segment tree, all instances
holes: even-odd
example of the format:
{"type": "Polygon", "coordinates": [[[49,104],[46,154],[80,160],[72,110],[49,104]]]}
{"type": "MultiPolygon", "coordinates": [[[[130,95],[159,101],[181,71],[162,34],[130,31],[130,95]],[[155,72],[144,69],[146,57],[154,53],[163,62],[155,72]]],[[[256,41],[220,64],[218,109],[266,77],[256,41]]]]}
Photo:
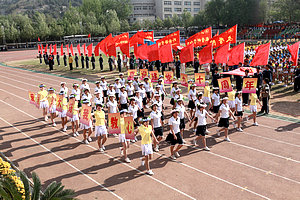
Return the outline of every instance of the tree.
{"type": "Polygon", "coordinates": [[[147,19],[143,21],[143,25],[142,25],[144,29],[148,29],[147,30],[155,28],[155,26],[154,22],[153,22],[148,19],[147,19]]]}
{"type": "Polygon", "coordinates": [[[193,19],[192,25],[194,26],[198,26],[198,27],[207,25],[208,24],[207,19],[205,13],[205,11],[200,11],[193,19]]]}
{"type": "Polygon", "coordinates": [[[136,21],[132,24],[131,29],[132,31],[136,31],[141,29],[142,27],[140,22],[139,21],[136,21]]]}
{"type": "Polygon", "coordinates": [[[154,28],[157,30],[162,28],[163,26],[163,22],[160,17],[156,17],[154,24],[154,28]]]}
{"type": "Polygon", "coordinates": [[[173,22],[171,18],[169,17],[163,20],[163,24],[165,28],[170,29],[172,26],[173,28],[173,22]]]}
{"type": "Polygon", "coordinates": [[[108,10],[106,13],[106,19],[104,23],[106,28],[107,34],[119,32],[117,31],[120,31],[120,22],[117,16],[117,14],[115,10],[108,10]]]}
{"type": "Polygon", "coordinates": [[[207,2],[205,6],[205,16],[207,17],[208,23],[212,24],[210,25],[216,24],[218,27],[223,21],[224,17],[225,1],[223,0],[212,0],[208,2],[207,2]]]}
{"type": "Polygon", "coordinates": [[[295,22],[300,21],[300,6],[299,1],[293,0],[276,0],[272,6],[271,12],[271,16],[272,16],[274,20],[282,20],[290,22],[294,21],[295,22]]]}
{"type": "Polygon", "coordinates": [[[120,24],[121,26],[121,30],[122,32],[126,32],[126,31],[130,30],[130,26],[128,20],[124,19],[126,20],[121,20],[120,24]]]}
{"type": "Polygon", "coordinates": [[[193,21],[193,17],[190,12],[188,12],[185,10],[182,15],[181,18],[182,18],[182,22],[183,26],[186,30],[186,32],[191,25],[192,25],[193,21]]]}
{"type": "Polygon", "coordinates": [[[182,25],[182,19],[176,14],[174,14],[172,19],[174,27],[181,27],[182,25]]]}
{"type": "Polygon", "coordinates": [[[58,23],[54,22],[50,24],[50,34],[52,38],[53,36],[53,39],[60,39],[63,35],[64,37],[64,30],[63,26],[58,23]]]}
{"type": "Polygon", "coordinates": [[[44,14],[40,13],[36,12],[38,13],[35,13],[33,20],[35,22],[33,22],[36,33],[36,35],[42,39],[44,39],[49,35],[50,31],[47,23],[46,22],[46,18],[44,14]]]}

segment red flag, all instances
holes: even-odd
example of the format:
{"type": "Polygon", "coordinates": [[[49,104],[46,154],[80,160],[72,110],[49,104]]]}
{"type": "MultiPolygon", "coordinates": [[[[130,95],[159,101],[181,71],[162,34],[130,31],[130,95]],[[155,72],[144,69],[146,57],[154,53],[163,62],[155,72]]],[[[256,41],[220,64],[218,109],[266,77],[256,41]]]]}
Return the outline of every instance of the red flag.
{"type": "Polygon", "coordinates": [[[267,43],[267,44],[260,45],[256,50],[256,52],[251,62],[250,61],[250,66],[267,65],[268,63],[270,47],[271,43],[267,43]]]}
{"type": "Polygon", "coordinates": [[[148,46],[149,45],[146,44],[142,45],[136,48],[137,49],[136,54],[136,58],[140,58],[140,59],[144,60],[148,59],[148,46]]]}
{"type": "Polygon", "coordinates": [[[237,24],[226,31],[219,35],[215,36],[214,37],[210,39],[209,43],[212,43],[214,48],[221,46],[226,43],[230,42],[232,45],[232,43],[236,43],[237,37],[237,24]]]}
{"type": "Polygon", "coordinates": [[[195,47],[207,45],[212,36],[212,28],[210,27],[208,28],[203,30],[193,35],[185,41],[186,45],[193,44],[194,44],[195,47]]]}
{"type": "Polygon", "coordinates": [[[57,55],[57,45],[56,43],[53,47],[53,55],[57,55]]]}
{"type": "Polygon", "coordinates": [[[119,47],[124,44],[128,44],[129,42],[129,33],[126,32],[126,33],[121,34],[114,37],[113,39],[116,47],[119,47]]]}
{"type": "Polygon", "coordinates": [[[63,44],[61,44],[61,56],[62,56],[64,52],[63,51],[63,44]]]}
{"type": "Polygon", "coordinates": [[[147,32],[141,31],[143,32],[139,32],[139,37],[145,39],[149,40],[153,42],[154,42],[154,38],[153,31],[149,31],[147,32]]]}
{"type": "Polygon", "coordinates": [[[93,44],[91,42],[91,44],[87,46],[88,56],[91,57],[92,55],[93,44]]]}
{"type": "Polygon", "coordinates": [[[77,47],[78,54],[81,55],[80,44],[78,44],[77,47]]]}
{"type": "Polygon", "coordinates": [[[128,57],[130,57],[130,46],[129,42],[120,46],[120,49],[122,52],[124,54],[128,57]]]}
{"type": "Polygon", "coordinates": [[[112,56],[116,57],[116,48],[114,44],[110,44],[112,45],[108,46],[107,50],[107,54],[110,56],[112,56]]]}
{"type": "Polygon", "coordinates": [[[69,45],[66,45],[67,51],[67,55],[69,55],[69,45]]]}
{"type": "Polygon", "coordinates": [[[212,61],[212,51],[213,49],[211,44],[209,45],[204,47],[199,53],[199,63],[202,64],[211,63],[212,61]]]}
{"type": "Polygon", "coordinates": [[[173,62],[174,61],[173,57],[172,46],[171,44],[166,44],[168,45],[164,45],[159,48],[159,56],[161,63],[173,62]]]}
{"type": "Polygon", "coordinates": [[[229,51],[229,57],[228,64],[229,66],[238,65],[239,63],[243,63],[244,61],[244,55],[245,43],[242,43],[242,44],[235,46],[231,49],[229,51]]]}
{"type": "Polygon", "coordinates": [[[229,62],[228,61],[229,51],[230,47],[230,43],[226,43],[226,44],[218,48],[215,54],[214,55],[214,59],[216,64],[225,63],[229,62]]]}
{"type": "Polygon", "coordinates": [[[91,34],[88,34],[88,38],[91,38],[91,34]]]}
{"type": "Polygon", "coordinates": [[[148,58],[149,62],[155,61],[160,59],[159,58],[158,44],[154,44],[149,46],[148,47],[148,58]]]}
{"type": "Polygon", "coordinates": [[[100,48],[102,52],[106,55],[107,55],[107,49],[108,45],[107,45],[110,41],[111,39],[112,41],[112,34],[109,34],[107,37],[100,42],[100,48]]]}
{"type": "Polygon", "coordinates": [[[294,62],[293,63],[293,66],[298,66],[298,56],[300,41],[292,45],[289,45],[287,46],[289,51],[291,55],[290,61],[294,62]]]}
{"type": "Polygon", "coordinates": [[[219,34],[219,29],[215,35],[216,36],[220,35],[219,34]]]}
{"type": "Polygon", "coordinates": [[[45,49],[45,53],[47,53],[48,49],[48,44],[46,44],[45,49]]]}
{"type": "Polygon", "coordinates": [[[42,44],[41,45],[41,54],[43,54],[43,52],[44,48],[42,44]]]}
{"type": "Polygon", "coordinates": [[[132,36],[129,40],[130,46],[134,46],[136,44],[144,44],[144,39],[147,39],[153,42],[154,42],[154,40],[153,31],[146,32],[142,31],[138,31],[137,33],[132,36]]]}
{"type": "Polygon", "coordinates": [[[84,51],[84,55],[86,55],[87,54],[86,49],[86,43],[84,43],[83,46],[84,51]]]}
{"type": "Polygon", "coordinates": [[[189,45],[183,48],[180,53],[180,59],[181,63],[185,63],[190,62],[194,60],[194,44],[190,44],[192,45],[189,45]]]}
{"type": "Polygon", "coordinates": [[[71,43],[70,48],[70,49],[72,56],[74,56],[73,45],[71,43]]]}
{"type": "Polygon", "coordinates": [[[53,53],[52,52],[52,44],[50,44],[49,49],[49,54],[53,53]]]}
{"type": "Polygon", "coordinates": [[[39,37],[38,38],[39,43],[41,41],[39,37]]]}
{"type": "Polygon", "coordinates": [[[168,35],[163,38],[156,41],[156,42],[158,45],[158,47],[166,45],[171,44],[171,45],[180,46],[180,31],[177,31],[173,33],[168,35]]]}
{"type": "Polygon", "coordinates": [[[95,56],[99,56],[100,54],[100,42],[95,46],[94,51],[95,56]]]}

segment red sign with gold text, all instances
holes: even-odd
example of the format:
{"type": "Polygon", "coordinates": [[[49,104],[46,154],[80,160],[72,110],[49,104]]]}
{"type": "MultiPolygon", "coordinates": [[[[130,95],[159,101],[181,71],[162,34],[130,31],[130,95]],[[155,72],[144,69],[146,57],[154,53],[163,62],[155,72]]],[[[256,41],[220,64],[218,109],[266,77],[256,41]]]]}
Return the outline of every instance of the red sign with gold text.
{"type": "Polygon", "coordinates": [[[185,41],[186,45],[187,46],[191,44],[194,44],[194,47],[203,46],[207,45],[212,36],[212,28],[210,27],[208,28],[203,30],[193,35],[185,41]]]}
{"type": "Polygon", "coordinates": [[[164,74],[164,84],[172,84],[174,75],[173,76],[173,71],[165,71],[164,74]]]}
{"type": "Polygon", "coordinates": [[[140,69],[140,77],[142,81],[145,77],[148,77],[148,69],[140,69]]]}
{"type": "Polygon", "coordinates": [[[159,76],[158,71],[149,71],[150,79],[152,83],[154,82],[158,82],[158,78],[159,76]]]}
{"type": "Polygon", "coordinates": [[[108,132],[110,134],[120,134],[121,130],[120,123],[120,113],[109,113],[108,116],[108,125],[109,123],[108,132]]]}
{"type": "Polygon", "coordinates": [[[218,79],[218,82],[220,93],[230,92],[234,89],[232,89],[230,77],[225,77],[227,78],[218,79]]]}
{"type": "Polygon", "coordinates": [[[236,43],[237,37],[237,24],[221,34],[210,39],[209,43],[212,43],[214,48],[221,46],[229,42],[232,43],[236,43]]]}
{"type": "Polygon", "coordinates": [[[73,112],[75,103],[75,99],[73,98],[74,99],[70,99],[68,105],[68,107],[66,115],[71,118],[73,117],[73,112]]]}
{"type": "Polygon", "coordinates": [[[177,31],[173,33],[168,35],[163,38],[156,41],[156,42],[158,45],[158,47],[170,44],[173,46],[180,46],[180,31],[177,31]]]}
{"type": "Polygon", "coordinates": [[[80,123],[81,123],[88,126],[91,124],[89,123],[91,119],[91,110],[92,110],[91,106],[89,106],[85,104],[83,104],[80,117],[80,123]]]}
{"type": "Polygon", "coordinates": [[[134,126],[133,117],[131,116],[126,117],[124,118],[125,128],[125,138],[128,139],[133,140],[135,138],[134,131],[134,126]]]}
{"type": "Polygon", "coordinates": [[[196,86],[200,86],[204,87],[205,85],[205,73],[195,73],[195,84],[196,86]]]}
{"type": "Polygon", "coordinates": [[[188,75],[183,73],[181,73],[180,77],[181,75],[181,85],[186,86],[184,87],[188,87],[188,75]]]}

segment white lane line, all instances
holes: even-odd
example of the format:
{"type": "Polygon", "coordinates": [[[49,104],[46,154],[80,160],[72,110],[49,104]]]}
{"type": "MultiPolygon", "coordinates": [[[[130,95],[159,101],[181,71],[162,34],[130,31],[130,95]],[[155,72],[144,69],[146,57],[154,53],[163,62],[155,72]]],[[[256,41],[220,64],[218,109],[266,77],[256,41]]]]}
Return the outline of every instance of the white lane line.
{"type": "MultiPolygon", "coordinates": [[[[136,171],[145,175],[151,179],[156,181],[165,186],[187,197],[190,199],[196,200],[197,199],[179,190],[174,187],[171,186],[166,183],[163,182],[158,179],[148,175],[145,173],[119,160],[115,160],[118,162],[136,171]]],[[[39,121],[44,124],[48,124],[47,122],[41,121],[37,118],[22,110],[2,100],[0,100],[0,102],[2,102],[7,105],[30,117],[39,121]]],[[[52,128],[63,134],[68,136],[72,139],[76,140],[76,141],[81,143],[81,140],[78,139],[70,136],[70,135],[62,131],[55,127],[50,127],[52,128]]],[[[94,150],[98,150],[98,149],[90,145],[85,145],[87,146],[94,150]]],[[[114,157],[106,153],[105,154],[103,154],[112,159],[114,159],[114,157]]],[[[16,94],[15,96],[17,96],[16,94]]]]}
{"type": "MultiPolygon", "coordinates": [[[[55,153],[53,152],[49,149],[43,145],[38,142],[34,139],[13,125],[12,124],[1,117],[0,118],[1,120],[9,125],[18,131],[31,140],[35,143],[42,147],[44,149],[49,152],[62,161],[78,172],[83,175],[87,178],[101,187],[113,195],[118,199],[124,199],[122,198],[104,186],[97,181],[92,178],[86,174],[84,173],[73,165],[69,163],[69,162],[65,160],[55,153]]],[[[0,101],[5,103],[4,101],[0,100],[0,101]]]]}
{"type": "MultiPolygon", "coordinates": [[[[231,144],[232,144],[242,147],[256,151],[277,157],[287,160],[298,163],[300,163],[300,161],[290,158],[276,154],[262,150],[248,146],[241,144],[240,144],[232,141],[228,143],[231,144]]],[[[29,91],[22,88],[17,87],[13,85],[8,84],[4,82],[0,81],[0,83],[11,86],[11,87],[15,87],[19,89],[25,91],[29,91]]],[[[221,141],[223,140],[214,136],[209,136],[208,134],[208,137],[211,137],[217,139],[215,140],[219,140],[221,141]]],[[[13,94],[12,94],[13,93],[7,92],[9,93],[15,96],[18,96],[13,94]]],[[[25,101],[29,101],[28,99],[25,101]]],[[[25,98],[20,97],[23,99],[25,98]]],[[[7,91],[3,90],[4,91],[6,92],[7,91]]]]}
{"type": "MultiPolygon", "coordinates": [[[[243,187],[230,182],[230,181],[225,180],[214,175],[208,173],[201,170],[188,165],[183,163],[179,163],[182,165],[189,168],[206,175],[216,179],[220,181],[224,182],[238,188],[243,189],[248,192],[261,197],[265,199],[269,199],[269,198],[255,192],[251,190],[247,189],[246,189],[243,187]]],[[[1,100],[0,101],[19,111],[20,112],[24,113],[24,114],[36,119],[38,119],[31,115],[26,112],[19,109],[12,105],[1,100]]],[[[56,128],[59,132],[61,132],[66,135],[80,142],[80,140],[76,138],[70,136],[70,135],[65,133],[61,131],[56,128]]],[[[126,164],[125,165],[130,167],[133,169],[142,173],[141,171],[134,168],[126,164]]],[[[192,199],[196,199],[194,198],[182,192],[186,196],[192,199]]],[[[169,186],[165,183],[158,180],[161,183],[169,187],[174,188],[170,186],[169,186]]],[[[93,149],[98,150],[92,146],[88,145],[90,147],[93,149]]],[[[106,153],[105,155],[109,156],[110,158],[114,158],[106,153]]],[[[125,164],[124,163],[118,160],[117,161],[119,162],[123,164],[125,164]]],[[[45,122],[41,121],[41,122],[45,124],[45,122]]],[[[178,190],[178,192],[182,193],[181,192],[181,191],[178,190]]],[[[150,178],[153,178],[151,175],[150,178]]],[[[54,128],[53,126],[52,128],[54,128]]],[[[175,190],[177,191],[177,189],[175,190]]]]}

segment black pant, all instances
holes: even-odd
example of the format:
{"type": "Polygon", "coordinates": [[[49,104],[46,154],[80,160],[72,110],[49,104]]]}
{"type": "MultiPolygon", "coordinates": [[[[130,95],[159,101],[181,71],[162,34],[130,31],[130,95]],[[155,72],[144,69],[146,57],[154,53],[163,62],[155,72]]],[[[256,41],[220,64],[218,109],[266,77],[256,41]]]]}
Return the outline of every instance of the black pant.
{"type": "Polygon", "coordinates": [[[89,61],[86,61],[86,68],[89,69],[89,61]]]}
{"type": "Polygon", "coordinates": [[[100,63],[100,69],[103,70],[103,65],[104,64],[100,63]]]}
{"type": "Polygon", "coordinates": [[[294,91],[297,92],[300,90],[300,76],[296,76],[298,77],[295,77],[294,84],[294,91]]]}
{"type": "Polygon", "coordinates": [[[59,67],[60,65],[60,59],[57,59],[57,63],[59,67]]]}
{"type": "Polygon", "coordinates": [[[256,93],[259,100],[260,97],[260,87],[258,87],[256,93]]]}
{"type": "Polygon", "coordinates": [[[69,63],[70,70],[73,70],[73,66],[72,63],[69,63]]]}
{"type": "Polygon", "coordinates": [[[67,61],[68,60],[64,59],[64,66],[67,66],[67,61]]]}
{"type": "Polygon", "coordinates": [[[122,69],[121,68],[121,64],[118,64],[118,69],[120,73],[122,69]]]}
{"type": "Polygon", "coordinates": [[[243,104],[248,104],[249,98],[249,94],[247,93],[243,93],[242,96],[243,100],[243,104]]]}
{"type": "Polygon", "coordinates": [[[53,64],[49,64],[49,69],[50,71],[53,70],[53,64]]]}
{"type": "Polygon", "coordinates": [[[113,71],[113,67],[112,64],[109,64],[110,71],[113,71]]]}
{"type": "Polygon", "coordinates": [[[80,67],[79,66],[78,61],[75,61],[76,68],[80,67]]]}
{"type": "Polygon", "coordinates": [[[269,98],[267,97],[262,97],[262,103],[263,103],[262,107],[261,112],[264,112],[268,114],[269,112],[269,98]]]}
{"type": "Polygon", "coordinates": [[[42,59],[40,57],[40,64],[42,64],[42,59]]]}
{"type": "Polygon", "coordinates": [[[84,61],[81,61],[82,69],[84,69],[84,61]]]}
{"type": "Polygon", "coordinates": [[[96,63],[92,62],[92,67],[94,71],[95,69],[95,64],[96,63]]]}
{"type": "Polygon", "coordinates": [[[176,78],[179,79],[180,77],[180,68],[178,67],[176,67],[176,78]]]}

